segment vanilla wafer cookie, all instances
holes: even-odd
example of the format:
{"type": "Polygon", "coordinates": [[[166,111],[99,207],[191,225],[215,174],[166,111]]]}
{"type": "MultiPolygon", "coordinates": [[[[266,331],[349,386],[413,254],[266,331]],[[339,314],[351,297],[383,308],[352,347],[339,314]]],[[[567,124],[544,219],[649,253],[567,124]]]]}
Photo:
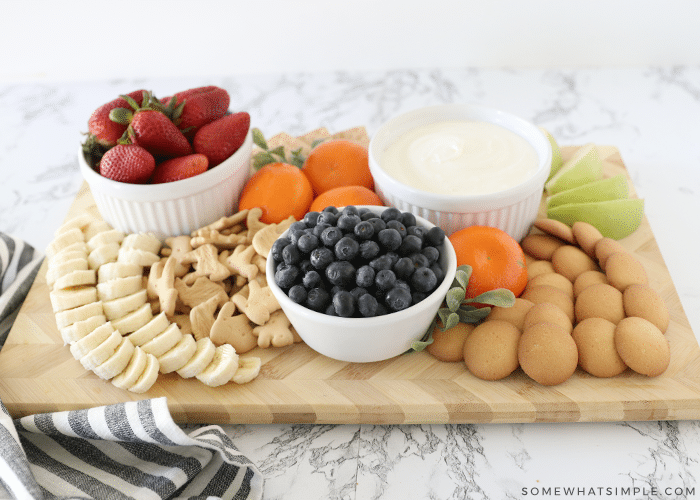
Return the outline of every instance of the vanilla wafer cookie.
{"type": "Polygon", "coordinates": [[[86,270],[75,270],[57,279],[53,284],[53,290],[82,286],[94,286],[97,281],[95,269],[88,269],[86,270]]]}
{"type": "Polygon", "coordinates": [[[110,320],[118,319],[135,310],[147,303],[147,294],[145,289],[141,289],[141,290],[126,296],[107,301],[101,301],[105,316],[110,320]]]}
{"type": "Polygon", "coordinates": [[[102,363],[94,368],[93,371],[97,376],[105,380],[110,380],[123,371],[127,366],[133,354],[135,347],[128,338],[122,337],[121,343],[117,347],[112,355],[102,363]]]}
{"type": "Polygon", "coordinates": [[[80,362],[86,370],[93,371],[98,366],[103,363],[113,355],[116,349],[121,343],[123,338],[121,334],[118,330],[113,330],[111,334],[102,342],[96,347],[80,358],[80,362]]]}
{"type": "Polygon", "coordinates": [[[98,346],[103,342],[115,331],[112,325],[108,321],[107,323],[100,325],[87,335],[70,346],[71,353],[76,360],[80,359],[98,346]]]}
{"type": "Polygon", "coordinates": [[[111,243],[103,244],[91,251],[88,256],[88,262],[89,268],[97,270],[98,268],[107,263],[117,261],[121,244],[114,242],[111,243]]]}
{"type": "MultiPolygon", "coordinates": [[[[109,301],[130,295],[139,291],[143,288],[142,277],[141,275],[136,275],[114,279],[98,283],[96,287],[99,299],[103,301],[109,301]]],[[[98,280],[99,278],[99,269],[98,271],[98,280]]]]}
{"type": "Polygon", "coordinates": [[[146,392],[151,388],[156,381],[159,374],[159,363],[157,358],[152,354],[147,354],[147,362],[143,371],[135,383],[127,389],[131,392],[139,394],[146,392]]]}
{"type": "Polygon", "coordinates": [[[238,363],[238,367],[232,378],[233,383],[242,384],[252,381],[259,375],[262,364],[260,357],[239,357],[238,363]]]}
{"type": "Polygon", "coordinates": [[[175,346],[181,339],[183,335],[177,324],[171,323],[166,329],[151,340],[141,346],[142,349],[147,353],[158,357],[164,354],[175,346]]]}
{"type": "Polygon", "coordinates": [[[144,371],[146,367],[148,359],[148,354],[143,351],[140,347],[136,346],[130,359],[125,369],[116,376],[112,378],[111,383],[115,386],[121,389],[128,389],[134,385],[144,371]]]}
{"type": "Polygon", "coordinates": [[[52,309],[54,313],[71,309],[98,301],[97,290],[93,287],[82,287],[80,288],[74,288],[53,290],[49,293],[52,309]]]}
{"type": "Polygon", "coordinates": [[[205,369],[210,364],[214,357],[216,349],[216,347],[208,337],[204,337],[196,341],[196,350],[188,362],[181,368],[175,371],[183,378],[189,378],[194,377],[205,369]]]}
{"type": "Polygon", "coordinates": [[[120,331],[123,335],[127,335],[136,331],[147,324],[153,317],[152,309],[150,304],[146,303],[139,308],[119,318],[110,321],[114,327],[120,331]]]}
{"type": "Polygon", "coordinates": [[[121,262],[117,261],[104,264],[97,270],[98,283],[104,283],[116,279],[134,276],[143,276],[143,267],[137,264],[133,264],[126,262],[121,262]]]}
{"type": "Polygon", "coordinates": [[[199,373],[195,375],[197,379],[206,385],[212,387],[217,387],[231,381],[237,370],[239,365],[239,357],[234,348],[229,344],[223,344],[215,348],[215,353],[211,362],[199,373]]]}
{"type": "Polygon", "coordinates": [[[60,329],[61,336],[65,344],[73,344],[90,333],[99,326],[107,322],[106,317],[102,314],[98,315],[92,316],[84,320],[76,322],[60,329]]]}
{"type": "Polygon", "coordinates": [[[161,373],[170,373],[183,367],[193,356],[197,349],[197,344],[192,334],[185,334],[175,346],[165,353],[158,357],[161,373]]]}
{"type": "Polygon", "coordinates": [[[98,301],[81,306],[56,313],[55,312],[56,324],[59,329],[80,321],[82,321],[96,315],[103,315],[102,303],[98,301]]]}
{"type": "Polygon", "coordinates": [[[141,346],[153,339],[167,328],[171,324],[164,312],[161,312],[155,316],[146,324],[129,335],[129,338],[135,346],[141,346]]]}

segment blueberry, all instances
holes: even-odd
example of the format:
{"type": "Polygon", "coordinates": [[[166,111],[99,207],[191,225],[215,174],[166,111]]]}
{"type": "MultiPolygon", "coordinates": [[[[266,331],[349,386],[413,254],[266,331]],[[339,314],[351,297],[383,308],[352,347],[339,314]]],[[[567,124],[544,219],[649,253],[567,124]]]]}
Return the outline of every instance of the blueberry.
{"type": "Polygon", "coordinates": [[[444,280],[446,275],[444,270],[442,268],[438,263],[434,263],[429,266],[429,267],[433,272],[435,274],[437,283],[442,283],[444,280]]]}
{"type": "Polygon", "coordinates": [[[311,309],[319,312],[325,310],[330,300],[330,296],[328,292],[322,288],[318,287],[312,289],[308,291],[306,302],[307,307],[311,309]]]}
{"type": "Polygon", "coordinates": [[[326,268],[329,264],[335,260],[334,253],[330,248],[324,247],[320,247],[313,250],[310,254],[310,262],[312,266],[316,269],[322,270],[326,268]]]}
{"type": "Polygon", "coordinates": [[[313,269],[314,269],[310,261],[311,260],[307,258],[303,260],[298,264],[298,265],[300,269],[302,277],[306,272],[307,272],[313,269]]]}
{"type": "Polygon", "coordinates": [[[367,240],[360,243],[359,250],[359,254],[361,258],[368,261],[375,258],[379,254],[380,250],[379,244],[373,240],[367,240]]]}
{"type": "Polygon", "coordinates": [[[290,265],[283,262],[277,268],[274,276],[275,282],[279,287],[283,289],[287,289],[293,286],[296,282],[300,274],[300,271],[298,267],[294,265],[290,265]]]}
{"type": "Polygon", "coordinates": [[[309,289],[315,288],[320,286],[322,282],[322,277],[319,272],[315,270],[311,270],[306,272],[303,276],[302,280],[303,286],[309,289]]]}
{"type": "Polygon", "coordinates": [[[440,256],[440,252],[436,247],[432,246],[427,246],[420,251],[428,259],[429,265],[431,265],[437,262],[440,256]]]}
{"type": "Polygon", "coordinates": [[[421,251],[422,244],[422,240],[418,237],[413,235],[406,235],[403,239],[398,251],[401,255],[409,255],[421,251]]]}
{"type": "Polygon", "coordinates": [[[434,246],[438,246],[443,243],[445,237],[445,233],[440,227],[434,226],[427,231],[426,236],[426,240],[430,245],[434,246]]]}
{"type": "Polygon", "coordinates": [[[391,220],[386,223],[386,228],[389,229],[394,229],[398,231],[401,237],[402,238],[403,238],[407,235],[407,230],[405,226],[398,220],[391,220]]]}
{"type": "Polygon", "coordinates": [[[420,302],[426,298],[429,294],[424,292],[415,291],[411,293],[412,299],[412,304],[416,304],[420,302]]]}
{"type": "Polygon", "coordinates": [[[319,215],[320,215],[319,212],[315,211],[311,211],[306,213],[303,219],[303,220],[307,227],[315,227],[317,223],[319,215]]]}
{"type": "Polygon", "coordinates": [[[368,265],[364,265],[357,269],[355,280],[356,285],[360,287],[369,287],[373,285],[375,280],[376,273],[375,269],[368,265]]]}
{"type": "Polygon", "coordinates": [[[329,304],[328,304],[326,308],[324,313],[329,316],[338,316],[338,315],[332,302],[329,304]]]}
{"type": "Polygon", "coordinates": [[[332,285],[347,286],[355,282],[355,267],[348,261],[334,261],[325,270],[326,277],[332,285]]]}
{"type": "Polygon", "coordinates": [[[294,264],[298,263],[302,260],[301,253],[295,244],[291,243],[284,247],[282,251],[282,259],[284,263],[289,264],[294,264]]]}
{"type": "Polygon", "coordinates": [[[356,302],[363,295],[368,293],[368,290],[365,288],[360,286],[356,286],[356,287],[350,290],[351,295],[352,295],[356,302]]]}
{"type": "Polygon", "coordinates": [[[302,220],[300,221],[296,221],[291,224],[289,228],[290,231],[303,230],[307,229],[307,227],[306,223],[302,220]]]}
{"type": "Polygon", "coordinates": [[[274,260],[278,262],[282,261],[282,252],[283,248],[292,242],[286,237],[281,237],[273,242],[271,249],[271,255],[274,260]]]}
{"type": "Polygon", "coordinates": [[[338,316],[345,317],[353,317],[355,310],[355,299],[349,291],[341,291],[333,295],[332,301],[335,311],[338,316]]]}
{"type": "Polygon", "coordinates": [[[393,265],[391,257],[385,254],[371,260],[368,265],[376,271],[391,269],[393,265]]]}
{"type": "Polygon", "coordinates": [[[387,256],[391,264],[392,268],[400,258],[400,257],[397,253],[393,252],[387,252],[385,255],[387,256]]]}
{"type": "Polygon", "coordinates": [[[369,293],[365,293],[357,299],[357,304],[359,313],[364,317],[372,317],[377,315],[378,308],[379,304],[376,298],[369,293]]]}
{"type": "Polygon", "coordinates": [[[413,226],[407,226],[407,235],[413,235],[419,237],[423,243],[425,237],[426,229],[421,226],[415,225],[413,226]]]}
{"type": "Polygon", "coordinates": [[[354,259],[358,255],[359,251],[359,243],[353,238],[349,236],[344,236],[337,242],[334,248],[334,252],[337,259],[342,260],[348,261],[354,259]]]}
{"type": "Polygon", "coordinates": [[[342,231],[338,227],[332,226],[324,230],[321,234],[321,241],[325,246],[330,247],[334,247],[337,242],[343,237],[342,231]]]}
{"type": "Polygon", "coordinates": [[[388,291],[385,298],[385,302],[388,308],[392,311],[398,311],[406,309],[411,305],[412,301],[411,293],[403,287],[395,287],[388,291]]]}
{"type": "Polygon", "coordinates": [[[381,212],[380,218],[387,222],[391,220],[398,220],[401,216],[401,211],[394,207],[390,207],[381,212]]]}
{"type": "Polygon", "coordinates": [[[326,212],[334,214],[338,214],[339,212],[336,206],[328,206],[324,208],[322,212],[326,212]]]}
{"type": "Polygon", "coordinates": [[[298,239],[297,244],[299,251],[305,254],[308,254],[312,251],[319,246],[320,243],[318,238],[311,233],[305,233],[298,239]]]}
{"type": "Polygon", "coordinates": [[[399,279],[397,279],[394,286],[397,287],[403,288],[408,291],[410,292],[412,291],[411,287],[407,281],[399,279]]]}
{"type": "Polygon", "coordinates": [[[307,290],[303,285],[299,284],[295,284],[289,289],[288,294],[289,298],[293,301],[298,304],[302,304],[306,302],[307,298],[307,290]]]}
{"type": "Polygon", "coordinates": [[[317,223],[312,229],[312,234],[321,240],[320,239],[322,233],[326,228],[331,227],[331,225],[327,223],[323,222],[325,223],[317,223]]]}
{"type": "Polygon", "coordinates": [[[297,228],[295,229],[290,228],[288,233],[288,237],[290,241],[290,243],[296,245],[297,242],[300,237],[304,234],[305,234],[305,230],[297,228]]]}
{"type": "Polygon", "coordinates": [[[369,219],[376,218],[376,214],[369,209],[365,207],[365,208],[360,209],[360,217],[362,221],[368,221],[369,219]]]}
{"type": "Polygon", "coordinates": [[[360,215],[360,211],[356,206],[352,205],[346,205],[340,212],[341,214],[346,215],[354,215],[358,216],[360,215]]]}
{"type": "Polygon", "coordinates": [[[395,251],[400,247],[402,239],[400,233],[396,229],[386,228],[388,229],[381,230],[378,234],[378,239],[379,243],[382,247],[388,251],[395,251]]]}
{"type": "Polygon", "coordinates": [[[395,263],[392,269],[398,278],[404,280],[409,278],[413,272],[415,268],[412,260],[408,257],[402,257],[395,263]]]}
{"type": "Polygon", "coordinates": [[[337,227],[345,233],[349,233],[353,232],[354,228],[361,222],[362,222],[358,214],[350,214],[342,213],[337,221],[337,227]]]}
{"type": "Polygon", "coordinates": [[[375,235],[376,234],[378,234],[381,230],[386,229],[386,222],[382,219],[376,216],[373,217],[368,219],[367,222],[370,222],[373,226],[375,235]]]}
{"type": "Polygon", "coordinates": [[[378,302],[375,316],[380,316],[388,314],[389,312],[384,304],[378,302]]]}
{"type": "Polygon", "coordinates": [[[409,212],[402,212],[402,213],[398,220],[406,227],[416,226],[417,222],[415,215],[409,212]]]}
{"type": "Polygon", "coordinates": [[[378,289],[385,291],[389,290],[393,288],[396,282],[396,277],[395,273],[391,270],[381,270],[376,273],[375,279],[375,283],[378,289]]]}
{"type": "Polygon", "coordinates": [[[327,211],[325,208],[319,215],[317,219],[317,224],[322,223],[328,223],[331,227],[335,225],[338,218],[337,212],[327,211]]]}
{"type": "Polygon", "coordinates": [[[356,225],[353,230],[356,237],[361,240],[369,240],[374,234],[374,226],[368,221],[362,221],[356,225]]]}
{"type": "Polygon", "coordinates": [[[428,267],[430,264],[428,258],[423,254],[419,252],[416,252],[408,256],[413,262],[415,268],[428,267]]]}
{"type": "Polygon", "coordinates": [[[437,286],[437,278],[432,270],[427,267],[421,267],[416,270],[411,277],[411,284],[414,290],[421,292],[430,292],[437,286]]]}

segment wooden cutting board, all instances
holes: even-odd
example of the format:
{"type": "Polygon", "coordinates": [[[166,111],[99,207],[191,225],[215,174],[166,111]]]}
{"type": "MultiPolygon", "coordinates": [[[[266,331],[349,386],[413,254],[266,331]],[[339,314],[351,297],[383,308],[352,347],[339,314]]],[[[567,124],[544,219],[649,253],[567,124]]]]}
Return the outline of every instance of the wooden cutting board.
{"type": "MultiPolygon", "coordinates": [[[[300,343],[284,348],[257,349],[252,353],[264,361],[259,377],[246,385],[231,384],[210,389],[196,380],[180,378],[177,374],[161,375],[150,391],[140,396],[118,389],[84,369],[63,344],[51,309],[43,265],[0,354],[0,398],[12,416],[77,409],[132,400],[165,396],[176,423],[367,423],[372,424],[603,421],[700,419],[700,350],[646,218],[639,229],[621,242],[644,264],[653,287],[660,293],[671,311],[671,322],[666,334],[671,346],[671,364],[664,374],[653,379],[628,371],[611,379],[597,379],[578,370],[567,382],[551,388],[537,384],[518,370],[503,381],[489,382],[474,378],[461,363],[442,363],[425,352],[408,354],[387,361],[364,364],[352,364],[328,359],[300,343]]],[[[626,171],[617,148],[602,145],[599,149],[607,177],[626,171]]],[[[97,213],[90,191],[84,184],[70,209],[67,218],[86,210],[97,213]]],[[[274,138],[292,148],[308,146],[308,141],[284,135],[274,138]]],[[[352,132],[357,140],[366,141],[363,128],[352,132]]],[[[565,159],[576,148],[561,148],[565,159]]]]}

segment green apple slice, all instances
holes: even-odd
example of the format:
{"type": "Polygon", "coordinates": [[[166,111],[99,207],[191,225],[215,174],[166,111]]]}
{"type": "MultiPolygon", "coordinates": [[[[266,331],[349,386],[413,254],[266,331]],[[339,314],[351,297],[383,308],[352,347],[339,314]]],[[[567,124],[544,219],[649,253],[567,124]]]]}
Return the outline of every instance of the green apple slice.
{"type": "Polygon", "coordinates": [[[571,158],[563,164],[559,171],[546,182],[545,187],[546,191],[550,195],[563,191],[574,188],[587,183],[602,179],[603,171],[602,162],[599,156],[597,148],[592,142],[579,148],[571,158]]]}
{"type": "Polygon", "coordinates": [[[549,131],[542,127],[540,129],[549,141],[551,146],[552,154],[550,173],[548,177],[548,180],[552,178],[561,168],[563,165],[563,161],[559,145],[549,131]]]}
{"type": "Polygon", "coordinates": [[[584,184],[580,186],[567,190],[561,191],[548,197],[547,204],[548,208],[569,203],[584,203],[628,198],[629,192],[628,183],[626,174],[619,174],[615,176],[584,184]]]}
{"type": "Polygon", "coordinates": [[[644,213],[644,199],[631,199],[622,199],[585,203],[572,203],[556,206],[547,210],[547,216],[552,219],[558,220],[571,226],[576,221],[588,222],[594,226],[606,237],[618,240],[627,236],[633,232],[640,226],[644,213]]]}

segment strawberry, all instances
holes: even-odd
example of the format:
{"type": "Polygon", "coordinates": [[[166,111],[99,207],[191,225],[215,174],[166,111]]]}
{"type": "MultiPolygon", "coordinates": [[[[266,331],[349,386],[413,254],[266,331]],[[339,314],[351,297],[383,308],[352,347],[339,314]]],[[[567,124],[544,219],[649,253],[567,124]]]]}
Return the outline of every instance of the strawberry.
{"type": "Polygon", "coordinates": [[[250,127],[250,115],[246,112],[239,112],[224,116],[200,128],[195,135],[193,142],[194,152],[205,154],[209,160],[210,167],[217,165],[225,160],[238,150],[243,143],[250,127]]]}
{"type": "Polygon", "coordinates": [[[230,102],[230,96],[225,89],[214,86],[205,86],[180,92],[171,97],[162,99],[161,103],[169,110],[171,119],[188,138],[192,138],[200,127],[225,115],[230,102]]]}
{"type": "Polygon", "coordinates": [[[103,156],[99,164],[99,173],[103,176],[110,179],[121,182],[138,184],[147,182],[151,176],[155,168],[155,159],[148,151],[140,146],[133,144],[118,144],[106,152],[103,156]]]}
{"type": "Polygon", "coordinates": [[[202,173],[207,170],[209,163],[207,157],[202,154],[193,154],[175,158],[164,161],[157,166],[151,178],[151,183],[160,183],[171,182],[191,177],[202,173]]]}
{"type": "Polygon", "coordinates": [[[140,108],[134,113],[127,130],[130,141],[143,147],[155,156],[169,158],[191,154],[192,148],[188,140],[169,118],[163,113],[154,109],[140,108]]]}
{"type": "MultiPolygon", "coordinates": [[[[110,119],[110,113],[113,109],[120,108],[130,109],[131,105],[122,96],[99,107],[93,112],[88,121],[88,125],[89,133],[93,135],[96,142],[104,146],[109,147],[115,146],[126,130],[127,126],[116,122],[110,119]]],[[[146,91],[142,90],[138,90],[126,95],[132,99],[140,106],[143,102],[144,96],[146,91]]]]}

